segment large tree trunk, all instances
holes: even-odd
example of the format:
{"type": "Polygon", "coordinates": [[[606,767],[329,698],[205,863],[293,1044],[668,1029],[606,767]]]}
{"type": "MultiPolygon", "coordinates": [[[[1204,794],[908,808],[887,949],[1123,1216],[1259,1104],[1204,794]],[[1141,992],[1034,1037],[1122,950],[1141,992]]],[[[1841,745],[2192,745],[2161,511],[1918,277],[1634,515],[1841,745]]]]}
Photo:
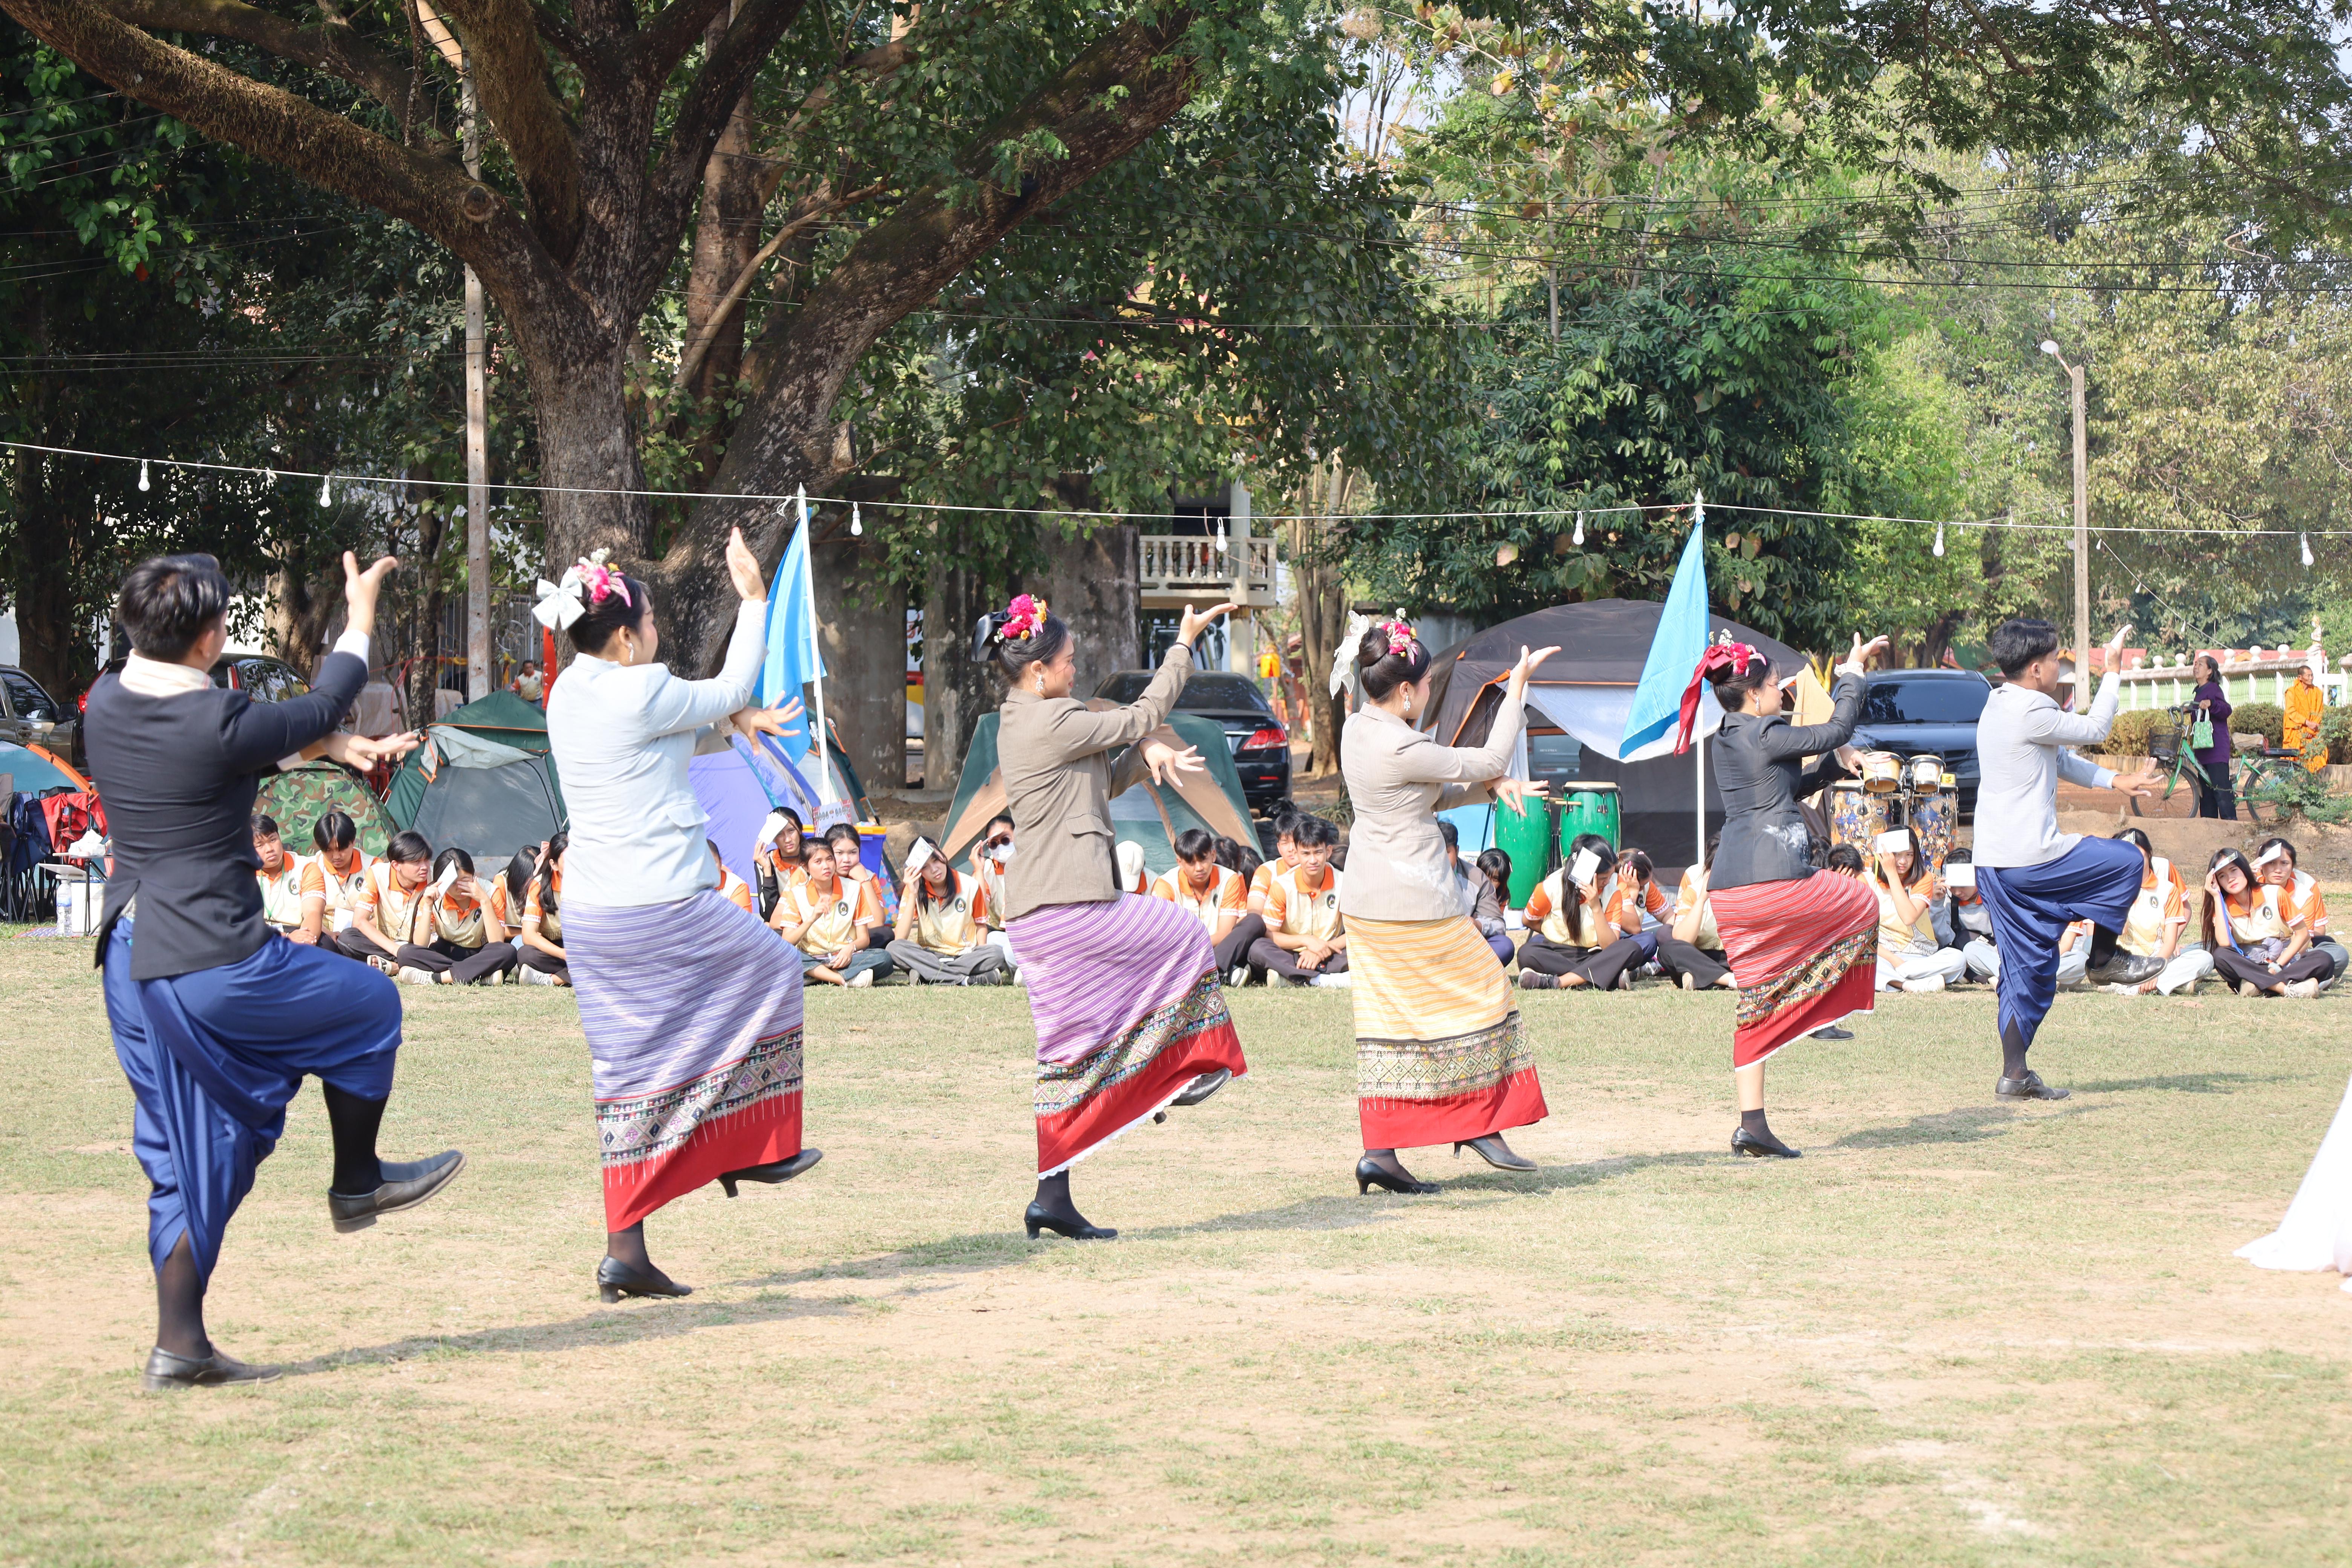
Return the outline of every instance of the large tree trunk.
{"type": "Polygon", "coordinates": [[[886,586],[883,549],[873,540],[844,536],[815,545],[811,553],[823,658],[833,677],[825,686],[827,715],[847,757],[868,790],[898,793],[906,786],[906,595],[903,587],[886,586]]]}
{"type": "Polygon", "coordinates": [[[92,618],[78,602],[72,548],[77,531],[68,524],[38,480],[42,454],[14,453],[16,524],[12,546],[0,568],[5,568],[18,628],[20,665],[55,699],[70,706],[95,679],[95,649],[85,631],[92,618]]]}
{"type": "Polygon", "coordinates": [[[437,510],[420,515],[417,521],[418,545],[411,581],[420,585],[412,597],[410,665],[404,692],[409,727],[416,730],[437,721],[436,691],[441,679],[440,635],[446,587],[437,559],[446,531],[446,515],[437,510]]]}
{"type": "Polygon", "coordinates": [[[1344,698],[1330,692],[1330,678],[1335,660],[1351,655],[1339,646],[1349,616],[1344,577],[1345,532],[1338,516],[1347,505],[1354,477],[1334,461],[1329,467],[1317,466],[1294,509],[1300,515],[1285,526],[1285,542],[1297,598],[1305,677],[1305,707],[1310,731],[1311,751],[1308,776],[1326,776],[1339,768],[1339,734],[1346,714],[1344,698]]]}
{"type": "Polygon", "coordinates": [[[326,647],[328,628],[341,605],[341,575],[311,577],[292,567],[280,566],[268,579],[268,602],[265,609],[265,635],[272,652],[309,679],[326,647]]]}
{"type": "Polygon", "coordinates": [[[1091,529],[1072,538],[1050,531],[1044,542],[1050,564],[1045,574],[1029,587],[1046,599],[1053,613],[1069,626],[1075,637],[1078,677],[1075,694],[1087,697],[1108,675],[1142,667],[1139,614],[1139,531],[1132,525],[1116,524],[1091,529]]]}
{"type": "Polygon", "coordinates": [[[924,615],[925,742],[925,790],[952,790],[960,778],[972,733],[982,714],[995,706],[1001,683],[992,665],[972,659],[970,638],[978,616],[997,605],[998,584],[989,581],[985,567],[975,563],[967,528],[957,521],[937,523],[924,615]]]}

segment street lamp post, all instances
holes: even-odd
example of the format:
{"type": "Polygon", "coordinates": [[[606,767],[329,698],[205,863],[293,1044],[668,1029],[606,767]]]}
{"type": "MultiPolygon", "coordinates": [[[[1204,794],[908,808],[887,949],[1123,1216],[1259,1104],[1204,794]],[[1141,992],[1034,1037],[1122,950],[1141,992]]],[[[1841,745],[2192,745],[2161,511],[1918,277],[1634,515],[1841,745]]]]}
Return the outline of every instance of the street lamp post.
{"type": "Polygon", "coordinates": [[[2084,366],[2065,363],[2056,342],[2046,339],[2040,343],[2041,351],[2056,360],[2069,375],[2071,386],[2074,560],[2074,604],[2076,663],[2074,699],[2077,710],[2087,710],[2090,677],[2089,548],[2087,520],[2087,469],[2085,420],[2085,382],[2084,366]]]}

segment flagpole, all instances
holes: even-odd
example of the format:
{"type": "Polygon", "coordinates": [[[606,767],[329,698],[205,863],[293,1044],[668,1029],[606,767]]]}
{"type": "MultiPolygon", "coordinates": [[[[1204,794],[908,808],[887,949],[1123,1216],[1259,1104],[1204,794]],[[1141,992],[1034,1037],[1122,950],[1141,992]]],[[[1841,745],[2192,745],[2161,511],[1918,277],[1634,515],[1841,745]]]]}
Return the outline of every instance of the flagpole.
{"type": "MultiPolygon", "coordinates": [[[[821,646],[809,648],[814,699],[814,728],[812,738],[817,755],[817,785],[820,807],[832,802],[823,689],[823,664],[821,646]]],[[[804,575],[806,584],[809,636],[814,645],[819,637],[818,622],[814,595],[813,542],[808,538],[809,516],[804,486],[798,489],[799,529],[807,566],[804,575]]]]}
{"type": "MultiPolygon", "coordinates": [[[[1706,784],[1703,724],[1694,726],[1696,731],[1694,750],[1696,773],[1696,829],[1694,866],[1704,865],[1706,833],[1706,784]]],[[[1694,527],[1697,536],[1704,537],[1704,493],[1694,491],[1694,527]]]]}

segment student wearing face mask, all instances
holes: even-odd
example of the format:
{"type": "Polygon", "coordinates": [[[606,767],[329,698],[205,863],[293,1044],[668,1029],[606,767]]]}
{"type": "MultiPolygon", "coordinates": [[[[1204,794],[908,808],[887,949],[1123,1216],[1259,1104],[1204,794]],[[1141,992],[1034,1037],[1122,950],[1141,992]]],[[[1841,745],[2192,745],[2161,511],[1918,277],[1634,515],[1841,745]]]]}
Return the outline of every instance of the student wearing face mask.
{"type": "Polygon", "coordinates": [[[1006,872],[1015,855],[1014,824],[1009,816],[1000,815],[990,821],[978,846],[973,850],[971,863],[981,886],[986,909],[989,943],[1002,953],[1007,968],[1017,971],[1018,961],[1009,931],[1005,928],[1006,872]]]}

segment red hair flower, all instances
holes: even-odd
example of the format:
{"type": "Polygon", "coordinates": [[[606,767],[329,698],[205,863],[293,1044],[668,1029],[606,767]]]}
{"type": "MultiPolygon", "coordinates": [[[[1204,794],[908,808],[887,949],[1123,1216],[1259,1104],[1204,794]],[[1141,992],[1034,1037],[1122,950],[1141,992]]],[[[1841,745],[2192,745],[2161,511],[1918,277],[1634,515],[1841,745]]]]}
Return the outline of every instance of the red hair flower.
{"type": "Polygon", "coordinates": [[[1002,634],[1006,638],[1026,638],[1034,635],[1041,627],[1049,612],[1046,603],[1024,593],[1013,599],[1004,613],[1002,634]]]}
{"type": "Polygon", "coordinates": [[[1379,624],[1379,629],[1387,635],[1389,654],[1398,656],[1409,656],[1416,637],[1415,630],[1401,615],[1397,617],[1379,624]]]}
{"type": "Polygon", "coordinates": [[[1745,644],[1730,640],[1726,634],[1722,640],[1708,647],[1700,658],[1681,700],[1675,755],[1688,752],[1696,725],[1702,688],[1728,675],[1746,676],[1751,663],[1764,658],[1759,651],[1745,644]]]}

